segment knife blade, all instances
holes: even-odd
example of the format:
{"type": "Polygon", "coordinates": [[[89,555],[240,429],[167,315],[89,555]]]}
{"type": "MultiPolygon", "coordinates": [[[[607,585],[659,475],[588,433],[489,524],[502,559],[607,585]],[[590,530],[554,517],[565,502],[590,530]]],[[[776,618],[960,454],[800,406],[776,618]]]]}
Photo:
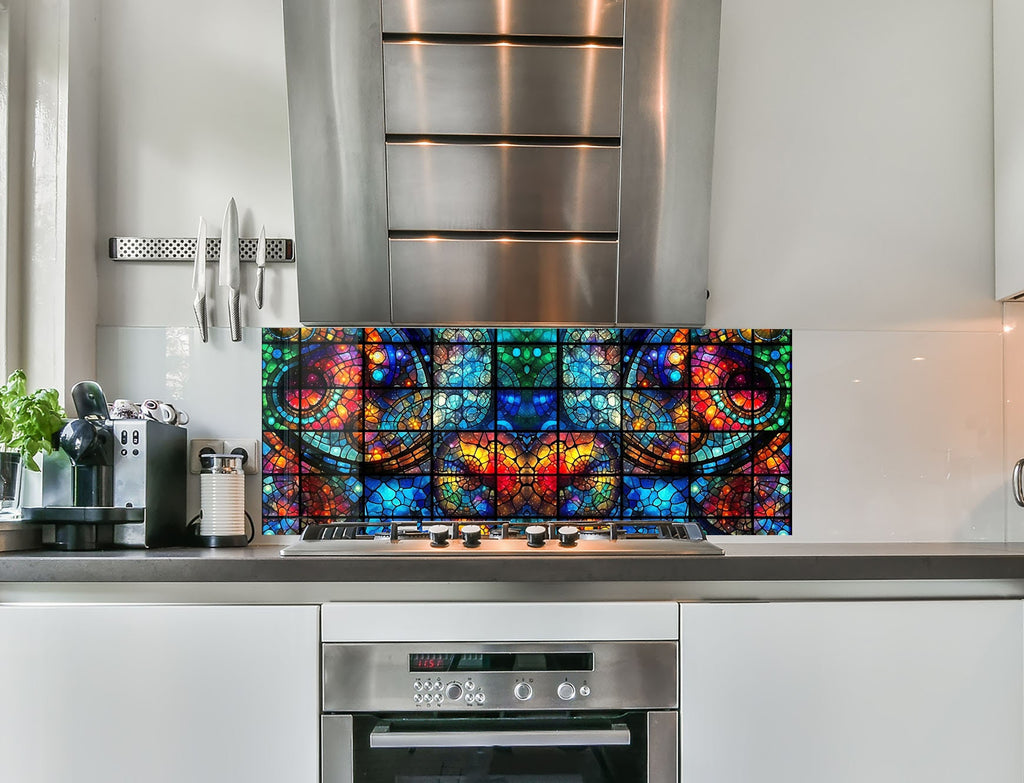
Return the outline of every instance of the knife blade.
{"type": "Polygon", "coordinates": [[[260,234],[258,238],[255,261],[256,267],[256,285],[254,293],[254,302],[257,309],[262,309],[264,294],[264,283],[266,256],[266,237],[265,226],[261,226],[260,234]]]}
{"type": "Polygon", "coordinates": [[[197,245],[194,263],[192,286],[195,293],[193,306],[202,342],[208,342],[208,328],[206,298],[206,247],[207,225],[204,217],[200,217],[197,239],[197,245]]]}
{"type": "Polygon", "coordinates": [[[223,222],[219,264],[219,284],[229,289],[229,304],[228,309],[231,338],[233,342],[241,341],[240,314],[240,258],[238,230],[238,218],[235,200],[231,198],[228,203],[223,222]]]}

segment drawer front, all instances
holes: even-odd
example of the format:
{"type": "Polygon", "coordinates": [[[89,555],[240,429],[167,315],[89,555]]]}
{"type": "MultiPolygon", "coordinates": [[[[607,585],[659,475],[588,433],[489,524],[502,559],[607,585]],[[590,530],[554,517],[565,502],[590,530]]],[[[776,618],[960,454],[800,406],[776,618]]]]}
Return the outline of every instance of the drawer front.
{"type": "Polygon", "coordinates": [[[389,225],[390,230],[439,231],[529,231],[616,232],[618,227],[619,149],[611,147],[479,144],[461,145],[424,143],[387,145],[387,170],[389,225]]]}
{"type": "Polygon", "coordinates": [[[569,323],[614,323],[615,313],[617,247],[615,242],[589,241],[463,240],[390,240],[394,322],[412,324],[437,322],[439,312],[447,323],[509,323],[532,322],[569,323]]]}
{"type": "Polygon", "coordinates": [[[386,132],[394,134],[438,134],[619,137],[623,49],[613,46],[558,46],[503,44],[451,44],[405,42],[384,44],[385,106],[386,132]]]}
{"type": "Polygon", "coordinates": [[[614,37],[623,36],[623,0],[382,0],[383,29],[385,33],[453,34],[614,37]]]}

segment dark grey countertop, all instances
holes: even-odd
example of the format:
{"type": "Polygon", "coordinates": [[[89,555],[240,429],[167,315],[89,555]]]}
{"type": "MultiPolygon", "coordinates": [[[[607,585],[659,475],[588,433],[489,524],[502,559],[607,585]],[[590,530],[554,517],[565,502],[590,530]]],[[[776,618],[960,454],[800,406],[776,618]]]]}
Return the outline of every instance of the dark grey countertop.
{"type": "Polygon", "coordinates": [[[1024,581],[1024,543],[820,544],[780,541],[724,542],[725,556],[587,556],[539,557],[526,553],[514,556],[468,556],[455,559],[424,556],[281,557],[277,546],[211,550],[178,548],[144,551],[62,552],[43,550],[0,554],[0,583],[76,582],[97,583],[238,583],[261,582],[286,583],[434,583],[535,583],[770,582],[774,581],[945,580],[1024,581]]]}

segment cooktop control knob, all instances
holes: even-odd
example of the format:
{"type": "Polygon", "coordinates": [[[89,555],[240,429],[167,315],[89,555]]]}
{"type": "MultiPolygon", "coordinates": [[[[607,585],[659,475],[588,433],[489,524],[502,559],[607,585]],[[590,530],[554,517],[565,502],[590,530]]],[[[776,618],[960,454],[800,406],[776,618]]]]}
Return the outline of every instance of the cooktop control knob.
{"type": "Polygon", "coordinates": [[[431,525],[428,529],[430,540],[431,547],[444,547],[448,545],[449,527],[445,525],[431,525]]]}
{"type": "Polygon", "coordinates": [[[481,538],[481,527],[478,525],[464,525],[461,529],[464,547],[473,548],[479,546],[481,538]]]}
{"type": "Polygon", "coordinates": [[[576,690],[573,684],[569,682],[563,682],[558,685],[556,690],[558,698],[564,701],[569,701],[575,698],[576,694],[576,690]]]}
{"type": "Polygon", "coordinates": [[[447,684],[445,691],[445,697],[450,701],[458,701],[463,696],[463,689],[460,683],[456,682],[452,682],[447,684]]]}
{"type": "Polygon", "coordinates": [[[527,546],[531,547],[539,547],[543,546],[546,538],[546,528],[542,525],[533,525],[526,527],[527,546]]]}
{"type": "Polygon", "coordinates": [[[533,696],[533,688],[527,682],[519,682],[514,687],[513,693],[516,699],[520,701],[527,701],[533,696]]]}
{"type": "Polygon", "coordinates": [[[559,537],[560,545],[568,547],[575,546],[579,537],[579,528],[572,525],[566,525],[558,528],[557,532],[559,537]]]}

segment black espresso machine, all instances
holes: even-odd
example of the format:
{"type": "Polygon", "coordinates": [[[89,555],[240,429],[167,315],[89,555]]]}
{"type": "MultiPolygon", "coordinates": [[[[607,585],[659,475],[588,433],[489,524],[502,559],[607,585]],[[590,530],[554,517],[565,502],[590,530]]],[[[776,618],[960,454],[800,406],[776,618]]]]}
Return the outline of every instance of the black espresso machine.
{"type": "Polygon", "coordinates": [[[59,448],[44,458],[42,469],[42,506],[22,508],[23,521],[43,524],[43,543],[65,550],[88,550],[109,547],[155,547],[182,544],[186,522],[187,431],[182,427],[146,419],[111,419],[105,397],[98,383],[83,380],[71,390],[78,418],[69,420],[59,434],[59,448]]]}

